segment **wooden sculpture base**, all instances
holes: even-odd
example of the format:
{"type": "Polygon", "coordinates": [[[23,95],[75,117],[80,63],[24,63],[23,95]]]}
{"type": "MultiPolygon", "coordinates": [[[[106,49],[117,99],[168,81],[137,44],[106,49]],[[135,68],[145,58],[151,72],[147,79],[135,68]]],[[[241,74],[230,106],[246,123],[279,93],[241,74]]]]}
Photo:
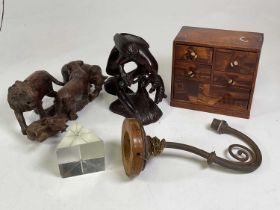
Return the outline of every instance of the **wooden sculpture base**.
{"type": "Polygon", "coordinates": [[[151,99],[145,95],[140,93],[136,93],[138,94],[134,94],[128,95],[129,100],[135,108],[136,111],[137,109],[137,113],[132,113],[123,105],[119,99],[113,102],[110,106],[110,110],[115,113],[123,116],[127,118],[136,118],[144,125],[145,125],[156,122],[158,120],[159,120],[162,115],[162,111],[158,108],[157,104],[151,99]]]}

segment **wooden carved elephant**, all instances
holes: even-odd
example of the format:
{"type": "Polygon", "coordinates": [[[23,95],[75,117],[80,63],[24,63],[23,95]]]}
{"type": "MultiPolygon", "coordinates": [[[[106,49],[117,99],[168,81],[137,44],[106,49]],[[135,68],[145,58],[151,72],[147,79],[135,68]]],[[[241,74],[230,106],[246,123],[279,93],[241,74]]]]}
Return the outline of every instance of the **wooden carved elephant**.
{"type": "Polygon", "coordinates": [[[10,106],[14,111],[16,117],[21,127],[21,131],[25,136],[27,127],[25,119],[23,115],[23,111],[24,112],[33,110],[40,114],[40,118],[45,117],[46,114],[42,106],[42,100],[44,96],[55,97],[57,93],[53,89],[52,82],[58,85],[63,86],[64,84],[56,79],[46,71],[40,70],[41,71],[36,71],[23,81],[16,81],[8,90],[8,95],[7,99],[10,106]]]}
{"type": "Polygon", "coordinates": [[[63,77],[64,83],[70,82],[69,81],[71,76],[74,71],[75,71],[80,67],[83,71],[87,73],[88,81],[90,84],[90,88],[93,84],[94,86],[94,90],[91,94],[90,92],[90,101],[91,101],[98,96],[107,77],[102,75],[102,73],[101,68],[97,65],[91,65],[87,64],[80,60],[76,60],[78,61],[73,61],[63,66],[61,72],[63,77]]]}
{"type": "Polygon", "coordinates": [[[59,116],[60,115],[66,115],[70,120],[74,120],[78,117],[76,113],[79,111],[87,104],[99,95],[100,90],[101,91],[104,81],[107,77],[103,76],[101,70],[99,66],[84,64],[83,61],[73,61],[63,66],[62,70],[62,74],[64,79],[65,85],[58,92],[54,102],[55,110],[55,114],[59,116]],[[95,85],[95,89],[92,93],[91,88],[91,84],[95,85]]]}

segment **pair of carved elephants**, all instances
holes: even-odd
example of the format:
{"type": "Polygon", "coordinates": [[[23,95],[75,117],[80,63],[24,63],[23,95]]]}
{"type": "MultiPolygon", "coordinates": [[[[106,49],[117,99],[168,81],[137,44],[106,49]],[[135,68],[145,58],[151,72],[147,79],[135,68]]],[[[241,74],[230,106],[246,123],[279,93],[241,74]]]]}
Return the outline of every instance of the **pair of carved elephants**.
{"type": "MultiPolygon", "coordinates": [[[[86,64],[82,61],[73,61],[63,66],[61,71],[64,82],[61,82],[56,79],[46,71],[36,71],[23,81],[16,81],[8,90],[8,102],[10,106],[14,111],[16,117],[21,127],[22,132],[25,136],[28,127],[22,112],[24,112],[33,110],[40,115],[40,120],[44,120],[45,118],[50,117],[50,112],[54,116],[73,120],[77,118],[76,112],[80,110],[88,103],[98,96],[101,90],[106,77],[103,77],[100,66],[86,64]],[[48,109],[47,113],[42,106],[42,100],[45,96],[54,97],[54,105],[48,109]],[[53,88],[52,83],[62,86],[56,93],[53,88]],[[91,91],[91,86],[94,85],[95,87],[94,91],[91,91]]],[[[38,135],[39,130],[43,132],[43,129],[33,125],[31,130],[29,127],[29,133],[35,133],[40,139],[40,132],[38,135]]],[[[43,124],[36,121],[36,125],[40,125],[43,124]]]]}

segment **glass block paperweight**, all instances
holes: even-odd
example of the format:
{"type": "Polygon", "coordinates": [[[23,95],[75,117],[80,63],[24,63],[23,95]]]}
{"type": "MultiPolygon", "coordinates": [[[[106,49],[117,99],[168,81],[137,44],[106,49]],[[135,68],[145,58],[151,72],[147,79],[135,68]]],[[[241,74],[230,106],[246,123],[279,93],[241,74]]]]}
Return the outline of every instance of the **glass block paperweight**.
{"type": "Polygon", "coordinates": [[[104,142],[93,133],[79,124],[74,124],[68,131],[60,143],[58,144],[56,152],[57,156],[58,164],[61,176],[64,178],[79,175],[101,171],[105,170],[104,144],[104,142]]]}

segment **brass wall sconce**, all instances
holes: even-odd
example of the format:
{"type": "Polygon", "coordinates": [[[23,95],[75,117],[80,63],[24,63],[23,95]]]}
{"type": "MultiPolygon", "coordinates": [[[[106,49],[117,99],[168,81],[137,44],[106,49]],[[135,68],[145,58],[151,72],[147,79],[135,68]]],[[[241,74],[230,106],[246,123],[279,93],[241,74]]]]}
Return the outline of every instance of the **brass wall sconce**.
{"type": "Polygon", "coordinates": [[[216,152],[207,152],[201,149],[185,144],[164,141],[165,139],[161,140],[155,137],[146,136],[143,126],[137,119],[130,118],[126,118],[123,123],[122,130],[122,156],[124,168],[127,176],[132,177],[139,175],[141,171],[145,168],[145,163],[149,160],[151,156],[156,156],[162,153],[165,148],[184,150],[193,153],[206,159],[208,164],[214,163],[223,167],[230,169],[247,173],[254,171],[261,165],[262,159],[261,151],[252,139],[239,131],[229,126],[226,121],[214,119],[210,127],[219,134],[230,134],[240,139],[247,144],[250,148],[244,146],[239,144],[233,144],[228,147],[228,151],[231,157],[238,161],[229,160],[216,156],[216,152]]]}

